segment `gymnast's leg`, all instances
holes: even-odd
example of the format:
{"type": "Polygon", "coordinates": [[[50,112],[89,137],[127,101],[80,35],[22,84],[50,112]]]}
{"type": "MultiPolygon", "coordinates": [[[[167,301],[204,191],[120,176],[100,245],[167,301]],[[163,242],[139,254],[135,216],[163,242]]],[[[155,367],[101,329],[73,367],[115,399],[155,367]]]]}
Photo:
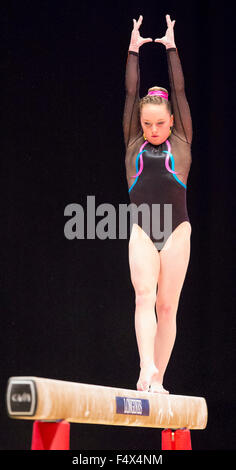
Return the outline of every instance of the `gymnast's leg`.
{"type": "Polygon", "coordinates": [[[191,226],[189,222],[185,221],[178,226],[172,233],[172,238],[167,240],[166,244],[160,252],[160,268],[158,280],[158,288],[156,300],[156,309],[158,321],[157,325],[155,343],[155,364],[159,372],[158,380],[153,380],[152,384],[151,391],[159,391],[163,381],[165,371],[174,345],[176,334],[176,317],[179,300],[187,269],[190,256],[190,246],[191,226]]]}
{"type": "Polygon", "coordinates": [[[138,347],[140,358],[140,375],[137,384],[137,390],[143,390],[148,391],[151,381],[157,380],[158,374],[154,361],[154,347],[156,332],[156,318],[155,309],[157,282],[160,266],[160,256],[153,243],[145,232],[137,224],[133,224],[129,244],[129,260],[131,279],[135,292],[135,328],[138,347]]]}

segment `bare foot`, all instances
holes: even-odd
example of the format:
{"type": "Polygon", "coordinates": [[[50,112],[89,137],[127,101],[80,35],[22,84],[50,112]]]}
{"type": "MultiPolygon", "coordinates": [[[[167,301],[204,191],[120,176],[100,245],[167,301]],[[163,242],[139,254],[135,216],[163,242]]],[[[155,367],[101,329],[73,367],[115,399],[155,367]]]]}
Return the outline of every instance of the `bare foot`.
{"type": "Polygon", "coordinates": [[[156,393],[169,394],[169,391],[166,390],[160,382],[155,382],[151,384],[149,392],[150,391],[152,393],[156,393]]]}
{"type": "Polygon", "coordinates": [[[139,379],[137,383],[137,390],[142,391],[149,391],[150,387],[154,380],[156,383],[158,376],[158,369],[153,365],[148,365],[150,366],[142,367],[141,369],[139,379]]]}

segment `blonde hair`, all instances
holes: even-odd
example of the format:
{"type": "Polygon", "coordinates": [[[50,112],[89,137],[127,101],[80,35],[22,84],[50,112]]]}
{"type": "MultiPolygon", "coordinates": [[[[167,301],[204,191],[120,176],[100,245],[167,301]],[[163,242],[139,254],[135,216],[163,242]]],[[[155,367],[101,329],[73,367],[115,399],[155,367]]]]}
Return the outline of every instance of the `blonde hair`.
{"type": "MultiPolygon", "coordinates": [[[[147,93],[147,95],[140,99],[139,104],[139,110],[141,115],[141,113],[142,107],[146,104],[158,104],[156,105],[164,104],[166,105],[168,110],[170,114],[172,114],[171,103],[170,101],[160,96],[156,95],[148,95],[147,93]]],[[[155,86],[148,89],[148,93],[151,91],[158,90],[168,93],[168,92],[165,88],[156,86],[155,86]]]]}

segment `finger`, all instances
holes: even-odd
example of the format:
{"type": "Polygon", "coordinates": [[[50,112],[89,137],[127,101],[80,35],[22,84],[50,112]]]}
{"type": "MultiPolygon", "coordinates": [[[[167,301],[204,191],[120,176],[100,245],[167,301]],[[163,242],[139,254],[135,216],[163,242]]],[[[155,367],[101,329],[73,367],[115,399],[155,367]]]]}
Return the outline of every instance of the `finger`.
{"type": "Polygon", "coordinates": [[[170,15],[167,14],[166,16],[166,20],[168,27],[170,26],[171,22],[170,15]]]}
{"type": "Polygon", "coordinates": [[[136,26],[136,21],[137,20],[133,19],[133,28],[137,27],[136,26]]]}
{"type": "Polygon", "coordinates": [[[140,15],[137,23],[138,29],[142,23],[143,18],[142,15],[140,15]]]}
{"type": "Polygon", "coordinates": [[[175,22],[177,20],[173,20],[172,23],[173,28],[175,24],[175,22]]]}
{"type": "Polygon", "coordinates": [[[154,40],[151,38],[142,38],[142,42],[144,43],[151,42],[154,40]]]}
{"type": "Polygon", "coordinates": [[[165,37],[161,38],[154,39],[156,40],[153,42],[163,42],[165,39],[165,37]]]}

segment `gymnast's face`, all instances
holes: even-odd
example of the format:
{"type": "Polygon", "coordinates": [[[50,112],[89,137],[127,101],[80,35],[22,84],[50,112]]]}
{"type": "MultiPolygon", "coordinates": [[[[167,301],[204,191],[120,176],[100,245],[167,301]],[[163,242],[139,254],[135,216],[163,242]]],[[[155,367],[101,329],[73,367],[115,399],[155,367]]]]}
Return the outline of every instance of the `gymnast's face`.
{"type": "Polygon", "coordinates": [[[142,106],[140,119],[143,131],[147,140],[151,143],[155,145],[159,145],[165,141],[169,137],[170,133],[170,129],[173,125],[173,115],[170,114],[165,104],[150,104],[150,103],[142,106]]]}

